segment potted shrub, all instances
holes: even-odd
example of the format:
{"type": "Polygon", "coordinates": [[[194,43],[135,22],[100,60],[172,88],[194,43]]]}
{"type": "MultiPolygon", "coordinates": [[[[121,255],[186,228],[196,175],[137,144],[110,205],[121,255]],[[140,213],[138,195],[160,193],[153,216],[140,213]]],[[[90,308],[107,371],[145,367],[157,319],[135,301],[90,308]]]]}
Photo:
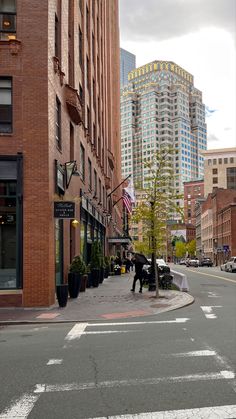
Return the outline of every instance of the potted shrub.
{"type": "Polygon", "coordinates": [[[69,269],[68,280],[68,289],[70,297],[71,298],[77,298],[79,294],[81,283],[81,276],[84,275],[86,266],[84,262],[80,256],[75,256],[73,259],[69,269]]]}
{"type": "Polygon", "coordinates": [[[96,241],[95,240],[92,244],[91,251],[91,258],[90,263],[91,271],[92,283],[93,287],[97,287],[99,286],[100,274],[100,256],[99,243],[96,241]]]}
{"type": "Polygon", "coordinates": [[[121,275],[121,266],[117,264],[115,265],[114,266],[114,275],[121,275]]]}
{"type": "Polygon", "coordinates": [[[87,278],[87,282],[86,287],[88,288],[92,287],[92,276],[90,262],[86,267],[87,278]]]}
{"type": "Polygon", "coordinates": [[[84,274],[81,274],[81,279],[80,292],[85,292],[87,286],[88,278],[88,270],[86,264],[84,264],[84,274]]]}
{"type": "Polygon", "coordinates": [[[99,283],[102,283],[104,279],[104,259],[101,245],[99,242],[99,246],[100,262],[100,274],[99,283]]]}
{"type": "Polygon", "coordinates": [[[65,307],[67,305],[68,295],[68,284],[58,284],[60,285],[56,285],[56,293],[58,301],[59,307],[65,307]]]}
{"type": "Polygon", "coordinates": [[[110,261],[108,256],[105,256],[104,259],[104,266],[105,264],[104,273],[104,278],[108,278],[110,269],[110,261]]]}

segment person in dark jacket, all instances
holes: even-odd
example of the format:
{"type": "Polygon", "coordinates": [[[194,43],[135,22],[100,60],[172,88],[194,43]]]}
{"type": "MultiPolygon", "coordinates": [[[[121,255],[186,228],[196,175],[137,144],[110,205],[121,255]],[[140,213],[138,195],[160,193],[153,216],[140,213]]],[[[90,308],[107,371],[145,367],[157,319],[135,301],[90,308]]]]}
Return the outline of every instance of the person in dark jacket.
{"type": "Polygon", "coordinates": [[[140,288],[139,293],[142,293],[143,279],[143,268],[144,264],[140,262],[138,262],[134,260],[135,270],[135,274],[131,291],[134,292],[135,292],[135,287],[137,279],[138,280],[140,281],[140,288]]]}

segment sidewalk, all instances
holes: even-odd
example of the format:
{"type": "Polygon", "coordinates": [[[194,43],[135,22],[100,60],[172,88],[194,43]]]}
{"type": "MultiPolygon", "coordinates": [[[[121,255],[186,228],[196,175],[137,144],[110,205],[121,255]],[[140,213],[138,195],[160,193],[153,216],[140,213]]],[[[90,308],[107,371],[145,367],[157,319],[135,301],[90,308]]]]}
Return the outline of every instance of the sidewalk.
{"type": "Polygon", "coordinates": [[[194,298],[189,294],[184,292],[164,290],[160,290],[160,296],[163,298],[155,299],[155,292],[149,292],[145,287],[142,294],[138,293],[139,287],[136,283],[136,288],[137,292],[133,293],[130,291],[132,284],[134,273],[132,272],[118,276],[112,276],[108,278],[97,288],[87,288],[85,292],[80,293],[77,299],[68,300],[66,308],[60,308],[57,303],[53,306],[49,308],[34,309],[18,308],[0,308],[0,324],[35,323],[75,322],[118,319],[136,317],[141,316],[154,315],[186,306],[194,302],[194,298]]]}

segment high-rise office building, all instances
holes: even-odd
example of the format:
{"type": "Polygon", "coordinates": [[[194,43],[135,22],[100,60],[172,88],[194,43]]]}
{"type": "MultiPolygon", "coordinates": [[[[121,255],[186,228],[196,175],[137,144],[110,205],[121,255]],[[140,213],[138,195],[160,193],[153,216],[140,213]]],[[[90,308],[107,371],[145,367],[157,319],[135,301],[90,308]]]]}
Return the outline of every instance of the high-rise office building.
{"type": "Polygon", "coordinates": [[[120,85],[121,87],[125,86],[128,82],[128,75],[136,66],[136,56],[128,51],[121,48],[120,49],[120,85]]]}
{"type": "MultiPolygon", "coordinates": [[[[199,153],[207,147],[207,135],[205,119],[205,107],[202,101],[202,94],[194,85],[193,76],[175,63],[167,61],[155,61],[129,72],[129,83],[121,91],[121,135],[122,157],[122,174],[125,178],[129,173],[133,173],[134,184],[142,184],[144,188],[148,186],[146,179],[149,174],[143,163],[151,158],[153,154],[163,146],[171,146],[175,151],[172,155],[174,171],[173,186],[176,193],[183,193],[183,182],[203,178],[203,156],[199,153]]],[[[183,201],[178,203],[182,205],[183,201]]]]}

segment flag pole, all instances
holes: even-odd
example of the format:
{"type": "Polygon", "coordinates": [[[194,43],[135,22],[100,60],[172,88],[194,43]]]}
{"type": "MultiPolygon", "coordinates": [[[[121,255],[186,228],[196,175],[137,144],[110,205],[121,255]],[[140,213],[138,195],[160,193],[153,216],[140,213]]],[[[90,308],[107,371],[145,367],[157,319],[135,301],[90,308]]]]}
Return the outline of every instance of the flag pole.
{"type": "Polygon", "coordinates": [[[108,194],[107,197],[108,199],[112,194],[112,193],[120,187],[127,179],[131,177],[132,174],[129,174],[121,183],[108,194]]]}

